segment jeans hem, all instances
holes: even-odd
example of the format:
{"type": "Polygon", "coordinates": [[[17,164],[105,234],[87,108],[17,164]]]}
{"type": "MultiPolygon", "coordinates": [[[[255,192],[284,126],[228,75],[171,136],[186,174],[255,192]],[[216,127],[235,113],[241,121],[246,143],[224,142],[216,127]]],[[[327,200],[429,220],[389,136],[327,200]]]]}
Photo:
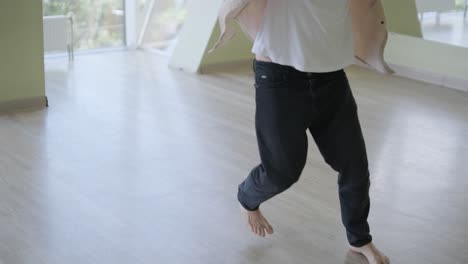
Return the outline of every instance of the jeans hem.
{"type": "Polygon", "coordinates": [[[369,238],[369,239],[358,241],[359,242],[350,243],[351,246],[358,248],[362,247],[372,242],[372,238],[369,238]]]}
{"type": "Polygon", "coordinates": [[[241,200],[241,198],[240,189],[237,195],[237,197],[238,201],[243,208],[248,211],[253,211],[251,212],[258,210],[259,208],[259,206],[258,206],[254,208],[253,209],[244,204],[241,200]]]}

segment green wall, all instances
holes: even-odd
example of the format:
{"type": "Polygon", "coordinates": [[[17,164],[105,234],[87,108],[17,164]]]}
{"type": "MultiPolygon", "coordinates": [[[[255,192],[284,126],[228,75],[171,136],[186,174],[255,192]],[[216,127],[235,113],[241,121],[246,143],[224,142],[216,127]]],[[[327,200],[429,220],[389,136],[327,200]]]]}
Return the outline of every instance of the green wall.
{"type": "Polygon", "coordinates": [[[418,37],[422,37],[421,27],[417,15],[417,10],[416,5],[414,0],[383,0],[383,4],[388,22],[388,28],[390,32],[391,32],[418,37]]]}
{"type": "Polygon", "coordinates": [[[228,61],[242,61],[249,60],[255,58],[251,51],[252,47],[252,43],[235,22],[236,34],[230,42],[226,45],[216,50],[211,53],[208,53],[216,42],[220,34],[220,29],[218,25],[216,25],[210,40],[202,62],[202,68],[204,65],[222,63],[228,61]]]}
{"type": "Polygon", "coordinates": [[[0,0],[0,103],[5,102],[45,96],[43,49],[42,5],[42,1],[38,0],[0,0]]]}

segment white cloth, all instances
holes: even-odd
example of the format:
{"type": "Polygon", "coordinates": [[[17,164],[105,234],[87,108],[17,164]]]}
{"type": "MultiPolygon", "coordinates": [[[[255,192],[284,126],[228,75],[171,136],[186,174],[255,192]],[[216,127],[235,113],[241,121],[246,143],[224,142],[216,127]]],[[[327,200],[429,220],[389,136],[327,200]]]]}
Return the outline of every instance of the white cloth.
{"type": "Polygon", "coordinates": [[[268,0],[262,25],[256,37],[252,51],[257,55],[270,58],[273,62],[283,65],[291,66],[302,72],[329,72],[342,69],[354,63],[352,26],[348,0],[268,0]]]}

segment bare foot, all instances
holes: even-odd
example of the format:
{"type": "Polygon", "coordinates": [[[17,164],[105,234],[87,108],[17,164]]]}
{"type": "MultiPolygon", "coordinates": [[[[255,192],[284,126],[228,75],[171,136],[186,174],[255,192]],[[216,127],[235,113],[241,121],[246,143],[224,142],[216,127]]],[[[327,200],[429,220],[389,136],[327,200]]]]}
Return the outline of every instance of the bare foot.
{"type": "Polygon", "coordinates": [[[381,252],[377,249],[373,243],[369,243],[369,244],[359,248],[351,246],[351,251],[358,253],[359,253],[365,256],[370,264],[390,264],[388,257],[387,257],[381,252]]]}
{"type": "Polygon", "coordinates": [[[246,221],[252,232],[261,237],[265,237],[267,233],[268,234],[273,234],[273,229],[271,226],[262,214],[260,210],[259,209],[255,211],[249,211],[244,208],[241,205],[241,212],[243,217],[246,221]]]}

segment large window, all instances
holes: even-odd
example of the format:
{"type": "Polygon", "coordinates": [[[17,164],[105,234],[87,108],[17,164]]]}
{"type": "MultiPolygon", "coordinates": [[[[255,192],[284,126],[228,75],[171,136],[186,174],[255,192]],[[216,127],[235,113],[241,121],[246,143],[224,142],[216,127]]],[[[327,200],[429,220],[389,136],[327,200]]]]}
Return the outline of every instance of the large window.
{"type": "Polygon", "coordinates": [[[76,50],[96,49],[101,48],[117,47],[125,45],[125,28],[124,5],[124,0],[43,0],[43,15],[47,16],[72,14],[74,23],[73,29],[74,31],[74,41],[73,45],[76,50]]]}
{"type": "Polygon", "coordinates": [[[430,40],[464,47],[468,47],[468,0],[417,0],[416,3],[418,8],[422,31],[424,38],[430,40]]]}
{"type": "Polygon", "coordinates": [[[140,22],[141,27],[140,36],[140,46],[147,48],[160,50],[165,53],[170,54],[185,20],[187,15],[188,0],[140,0],[139,5],[139,10],[141,19],[140,22]]]}

